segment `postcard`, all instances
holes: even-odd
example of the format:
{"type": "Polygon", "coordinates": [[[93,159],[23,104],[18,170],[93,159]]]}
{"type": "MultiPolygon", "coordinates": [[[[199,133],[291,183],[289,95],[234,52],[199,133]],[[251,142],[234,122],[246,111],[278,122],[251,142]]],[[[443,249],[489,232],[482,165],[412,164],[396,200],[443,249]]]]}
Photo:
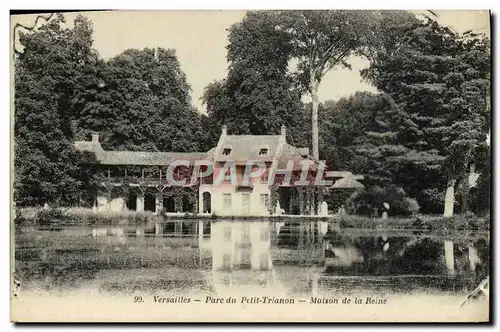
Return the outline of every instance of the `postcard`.
{"type": "Polygon", "coordinates": [[[489,11],[329,10],[167,11],[90,11],[11,15],[12,46],[12,129],[11,320],[16,323],[44,322],[490,322],[490,315],[491,55],[489,11]]]}

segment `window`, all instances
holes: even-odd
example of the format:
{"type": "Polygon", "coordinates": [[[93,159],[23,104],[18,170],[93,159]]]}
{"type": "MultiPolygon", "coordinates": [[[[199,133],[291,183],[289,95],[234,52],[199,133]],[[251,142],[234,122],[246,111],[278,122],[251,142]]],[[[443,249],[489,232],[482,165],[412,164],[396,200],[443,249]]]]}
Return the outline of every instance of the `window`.
{"type": "Polygon", "coordinates": [[[224,194],[223,195],[223,205],[224,209],[228,209],[230,210],[232,206],[232,198],[230,193],[226,193],[224,194]]]}
{"type": "Polygon", "coordinates": [[[249,225],[243,225],[243,241],[250,241],[250,230],[249,225]]]}
{"type": "Polygon", "coordinates": [[[243,212],[247,214],[250,212],[250,194],[248,193],[243,193],[242,196],[242,204],[243,212]]]}
{"type": "Polygon", "coordinates": [[[231,269],[231,255],[227,253],[225,253],[224,255],[223,253],[223,258],[222,267],[224,270],[228,270],[231,269]]]}
{"type": "Polygon", "coordinates": [[[224,230],[224,241],[231,241],[231,227],[225,227],[224,230]]]}
{"type": "Polygon", "coordinates": [[[109,173],[111,178],[120,178],[124,176],[125,174],[125,172],[121,169],[117,167],[111,167],[113,168],[109,169],[109,173]]]}
{"type": "Polygon", "coordinates": [[[260,194],[260,204],[263,209],[268,210],[269,206],[269,195],[267,194],[260,194]]]}
{"type": "Polygon", "coordinates": [[[231,282],[230,277],[228,274],[223,274],[222,277],[222,281],[224,286],[230,286],[231,282]]]}
{"type": "Polygon", "coordinates": [[[269,172],[267,169],[261,176],[261,183],[266,183],[268,182],[269,172]]]}
{"type": "Polygon", "coordinates": [[[127,176],[134,179],[138,179],[142,177],[142,170],[138,168],[130,167],[132,168],[127,169],[126,172],[127,176]]]}
{"type": "Polygon", "coordinates": [[[222,154],[228,156],[226,155],[230,155],[231,151],[231,149],[229,148],[225,148],[224,147],[223,152],[222,154]]]}
{"type": "Polygon", "coordinates": [[[241,263],[242,267],[247,267],[251,266],[251,255],[250,251],[246,250],[245,250],[241,252],[241,263]]]}
{"type": "Polygon", "coordinates": [[[142,177],[146,179],[158,179],[159,177],[158,169],[154,167],[146,167],[142,169],[142,177]]]}
{"type": "Polygon", "coordinates": [[[270,241],[269,240],[269,230],[267,229],[261,229],[260,234],[260,240],[264,242],[270,241]]]}
{"type": "Polygon", "coordinates": [[[268,154],[268,150],[270,149],[266,148],[261,148],[259,154],[260,155],[266,155],[268,154]]]}
{"type": "Polygon", "coordinates": [[[262,254],[260,258],[260,269],[263,270],[268,270],[269,268],[269,256],[266,254],[262,254]]]}

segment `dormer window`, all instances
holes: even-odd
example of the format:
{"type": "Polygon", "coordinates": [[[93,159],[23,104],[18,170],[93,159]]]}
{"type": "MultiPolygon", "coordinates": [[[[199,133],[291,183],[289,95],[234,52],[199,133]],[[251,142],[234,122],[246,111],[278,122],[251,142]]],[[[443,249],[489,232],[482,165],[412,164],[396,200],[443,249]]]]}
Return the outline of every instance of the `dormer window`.
{"type": "Polygon", "coordinates": [[[229,148],[224,148],[222,154],[226,156],[230,155],[231,151],[231,149],[229,148]]]}
{"type": "Polygon", "coordinates": [[[268,153],[269,149],[267,148],[261,148],[259,154],[260,155],[268,155],[268,153]]]}

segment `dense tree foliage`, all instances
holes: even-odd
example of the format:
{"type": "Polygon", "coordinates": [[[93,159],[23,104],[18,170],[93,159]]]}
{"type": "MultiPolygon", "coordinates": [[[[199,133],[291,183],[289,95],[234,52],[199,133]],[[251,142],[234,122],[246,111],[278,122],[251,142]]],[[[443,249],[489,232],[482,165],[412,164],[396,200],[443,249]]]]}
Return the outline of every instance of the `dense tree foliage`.
{"type": "Polygon", "coordinates": [[[394,185],[383,186],[385,187],[375,186],[366,187],[366,190],[356,192],[347,199],[346,204],[347,212],[360,215],[373,215],[376,217],[380,217],[384,210],[384,203],[388,204],[389,207],[388,214],[394,216],[409,216],[419,211],[419,206],[416,200],[407,196],[403,189],[394,185]]]}
{"type": "Polygon", "coordinates": [[[476,186],[471,189],[471,210],[476,213],[489,213],[491,206],[491,154],[490,147],[483,145],[477,150],[475,161],[475,170],[479,176],[477,179],[476,186]]]}
{"type": "Polygon", "coordinates": [[[208,115],[219,128],[224,124],[228,125],[228,130],[234,134],[279,134],[281,125],[286,125],[288,129],[287,135],[290,142],[304,145],[305,134],[303,128],[305,116],[303,110],[300,90],[295,86],[293,78],[287,70],[290,57],[290,46],[286,34],[275,29],[277,17],[273,13],[267,12],[250,12],[242,21],[232,26],[229,30],[229,40],[227,57],[230,64],[227,77],[221,81],[214,82],[207,86],[203,98],[207,107],[208,115]]]}
{"type": "Polygon", "coordinates": [[[311,96],[311,121],[312,143],[312,154],[315,158],[319,158],[319,143],[318,110],[319,103],[318,90],[323,77],[331,70],[338,66],[351,68],[347,60],[365,46],[367,40],[365,34],[369,31],[370,23],[374,18],[374,11],[338,10],[309,10],[305,11],[283,11],[276,14],[279,18],[274,29],[284,32],[287,36],[291,47],[291,54],[297,62],[296,76],[300,79],[298,81],[311,96]]]}
{"type": "Polygon", "coordinates": [[[248,12],[243,21],[235,24],[230,29],[228,52],[228,59],[231,64],[227,79],[221,82],[216,82],[208,87],[204,99],[208,106],[210,112],[219,114],[223,113],[238,122],[233,125],[241,130],[256,133],[263,129],[273,132],[268,127],[277,127],[276,115],[286,124],[305,120],[305,116],[289,110],[297,110],[302,92],[307,91],[311,95],[310,121],[311,137],[307,139],[312,143],[312,155],[319,159],[319,144],[318,109],[319,105],[318,90],[322,79],[326,73],[338,66],[350,68],[347,59],[361,49],[366,43],[365,33],[374,13],[369,11],[309,10],[307,11],[260,11],[248,12]],[[292,60],[297,64],[295,70],[291,71],[289,65],[292,60]]]}
{"type": "Polygon", "coordinates": [[[208,148],[209,137],[201,126],[207,121],[191,104],[190,89],[174,50],[159,49],[128,50],[105,62],[92,48],[92,23],[79,15],[71,28],[66,24],[64,15],[58,14],[38,30],[19,34],[23,50],[15,60],[15,200],[18,205],[68,205],[80,203],[85,193],[93,189],[93,171],[86,163],[93,157],[76,152],[73,146],[75,139],[90,139],[90,132],[99,131],[105,149],[160,151],[202,151],[208,148]]]}
{"type": "Polygon", "coordinates": [[[348,98],[342,98],[336,102],[328,102],[320,106],[321,115],[320,130],[322,139],[320,146],[330,168],[338,170],[347,170],[365,176],[364,182],[366,190],[353,196],[347,203],[349,212],[364,214],[370,214],[376,209],[380,209],[382,202],[390,203],[392,214],[409,214],[418,210],[418,203],[408,195],[399,181],[401,177],[408,176],[404,156],[407,149],[398,142],[397,137],[401,123],[398,111],[384,95],[364,92],[358,92],[348,98]]]}
{"type": "Polygon", "coordinates": [[[59,15],[34,33],[20,33],[20,42],[23,46],[23,51],[15,60],[15,87],[14,166],[15,170],[14,181],[14,191],[16,203],[20,205],[28,205],[76,203],[91,181],[87,173],[83,172],[80,162],[83,158],[73,147],[72,118],[71,105],[78,74],[85,65],[94,61],[97,56],[92,49],[92,27],[89,21],[80,16],[75,20],[73,29],[66,28],[63,15],[59,15]]]}
{"type": "MultiPolygon", "coordinates": [[[[377,150],[385,148],[395,140],[394,128],[396,121],[394,113],[382,95],[365,92],[357,92],[348,98],[342,98],[337,101],[328,101],[320,105],[320,139],[321,156],[332,169],[353,171],[365,174],[382,171],[380,165],[385,163],[384,154],[377,150]]],[[[385,181],[378,181],[374,179],[369,181],[382,185],[385,181]]]]}
{"type": "Polygon", "coordinates": [[[400,117],[400,123],[397,142],[405,147],[402,163],[405,171],[396,181],[422,205],[426,211],[441,212],[445,188],[452,189],[460,182],[468,181],[468,170],[474,159],[475,152],[484,144],[489,126],[488,94],[489,88],[489,43],[487,39],[465,38],[431,20],[406,20],[397,24],[384,17],[388,24],[380,24],[380,35],[393,37],[377,41],[370,54],[371,66],[363,73],[379,90],[385,93],[388,99],[393,100],[400,117]]]}
{"type": "Polygon", "coordinates": [[[208,114],[201,114],[192,106],[189,85],[174,50],[161,48],[129,49],[105,62],[92,48],[92,24],[80,15],[71,28],[66,25],[62,15],[57,15],[38,30],[19,35],[23,50],[15,60],[15,200],[20,205],[61,204],[76,204],[93,187],[92,170],[82,165],[92,156],[82,156],[73,149],[74,139],[90,139],[90,132],[98,131],[105,149],[158,151],[205,151],[216,145],[222,124],[233,134],[279,134],[281,125],[286,125],[288,142],[297,146],[313,146],[312,154],[326,160],[331,170],[346,170],[365,175],[366,191],[353,196],[349,204],[354,212],[367,211],[383,200],[388,200],[398,214],[409,214],[419,207],[423,213],[443,213],[445,192],[452,196],[457,192],[456,207],[466,212],[470,203],[473,212],[487,210],[490,199],[490,150],[485,141],[490,128],[490,40],[458,34],[430,19],[419,19],[406,11],[249,11],[243,20],[230,26],[227,47],[228,72],[226,77],[207,86],[202,98],[208,114]],[[371,65],[360,73],[379,90],[376,94],[360,92],[339,100],[320,103],[317,96],[318,87],[326,72],[338,66],[349,67],[347,60],[352,55],[365,56],[371,65]],[[469,199],[469,176],[472,168],[480,175],[469,199]],[[306,92],[310,94],[312,102],[305,104],[301,99],[306,92]]]}
{"type": "Polygon", "coordinates": [[[175,51],[159,48],[139,50],[129,49],[104,63],[88,68],[86,75],[82,75],[81,83],[83,87],[75,101],[75,111],[78,115],[77,124],[79,137],[89,137],[90,130],[102,133],[103,148],[123,150],[160,151],[201,151],[199,142],[203,141],[203,133],[201,125],[201,116],[191,104],[190,89],[185,76],[175,55],[175,51]]]}

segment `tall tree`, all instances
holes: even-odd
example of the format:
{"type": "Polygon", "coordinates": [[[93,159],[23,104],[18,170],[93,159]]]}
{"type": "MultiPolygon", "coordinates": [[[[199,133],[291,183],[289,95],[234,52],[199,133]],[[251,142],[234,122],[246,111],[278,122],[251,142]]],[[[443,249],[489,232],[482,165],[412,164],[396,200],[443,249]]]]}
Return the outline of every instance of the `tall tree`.
{"type": "Polygon", "coordinates": [[[331,70],[338,66],[351,68],[347,60],[365,45],[366,41],[365,33],[373,16],[371,11],[321,10],[313,11],[284,11],[277,14],[280,18],[276,29],[287,33],[292,47],[292,54],[297,63],[297,75],[300,81],[311,96],[312,111],[311,116],[312,140],[312,153],[315,158],[319,158],[318,117],[318,109],[319,103],[318,90],[323,77],[331,70]]]}
{"type": "Polygon", "coordinates": [[[446,202],[444,214],[448,216],[453,214],[454,199],[453,194],[458,184],[462,195],[461,206],[463,212],[468,211],[468,202],[470,169],[481,150],[487,145],[486,140],[489,129],[489,91],[490,87],[489,80],[490,74],[489,41],[482,39],[469,39],[465,40],[458,36],[458,53],[453,59],[449,73],[443,77],[446,91],[445,100],[440,116],[436,119],[437,125],[433,132],[444,142],[442,150],[446,157],[447,181],[446,197],[451,197],[446,202]]]}
{"type": "Polygon", "coordinates": [[[321,104],[319,108],[320,129],[320,157],[325,160],[331,169],[359,172],[366,174],[363,168],[364,161],[359,160],[361,156],[358,150],[362,145],[368,144],[370,134],[376,135],[385,131],[389,131],[388,127],[394,124],[387,119],[389,109],[388,104],[381,95],[367,92],[357,92],[350,96],[341,98],[337,101],[328,101],[321,104]]]}
{"type": "Polygon", "coordinates": [[[212,83],[206,87],[203,99],[207,107],[208,115],[218,127],[225,123],[233,134],[279,134],[281,125],[288,126],[287,136],[290,142],[304,144],[304,138],[302,126],[304,122],[304,115],[300,91],[295,85],[293,78],[287,71],[291,53],[287,34],[275,29],[278,17],[272,12],[260,11],[248,13],[244,19],[230,27],[227,58],[230,64],[227,77],[223,80],[212,83]]]}
{"type": "Polygon", "coordinates": [[[399,129],[401,125],[401,115],[398,108],[383,94],[378,94],[363,92],[357,92],[348,98],[342,98],[334,103],[325,103],[324,110],[320,104],[320,130],[322,139],[320,146],[330,165],[333,169],[348,170],[365,176],[364,182],[365,189],[356,193],[346,201],[349,212],[364,214],[369,214],[381,208],[384,202],[389,203],[391,215],[406,215],[418,211],[419,206],[416,201],[405,192],[399,179],[405,176],[411,176],[407,171],[407,163],[404,157],[408,149],[399,143],[399,129]]]}
{"type": "Polygon", "coordinates": [[[408,149],[405,155],[407,170],[412,171],[413,177],[405,176],[399,179],[409,191],[420,196],[418,201],[431,210],[442,204],[442,196],[446,197],[445,215],[453,214],[454,190],[458,181],[466,179],[473,152],[485,140],[487,129],[485,94],[489,71],[489,53],[487,40],[465,40],[449,29],[430,19],[422,20],[411,19],[404,23],[393,16],[385,15],[374,35],[390,35],[391,38],[374,38],[375,42],[367,53],[372,65],[363,74],[391,99],[399,109],[403,119],[399,137],[401,143],[408,149]],[[447,188],[446,196],[443,188],[447,188]]]}
{"type": "Polygon", "coordinates": [[[129,49],[106,62],[87,67],[80,79],[81,89],[72,106],[79,115],[77,126],[81,137],[88,136],[90,131],[97,131],[101,133],[103,147],[110,149],[156,151],[199,151],[206,136],[201,126],[202,116],[191,104],[190,88],[173,49],[147,49],[141,50],[129,49]]]}
{"type": "Polygon", "coordinates": [[[16,203],[20,205],[38,205],[46,203],[56,205],[77,203],[83,188],[89,181],[79,164],[82,157],[73,148],[72,113],[71,103],[74,93],[76,78],[83,66],[96,60],[97,54],[92,48],[92,23],[80,15],[75,19],[73,28],[67,28],[63,14],[58,14],[35,32],[20,33],[19,41],[24,48],[15,60],[15,83],[14,166],[14,191],[16,203]]]}

